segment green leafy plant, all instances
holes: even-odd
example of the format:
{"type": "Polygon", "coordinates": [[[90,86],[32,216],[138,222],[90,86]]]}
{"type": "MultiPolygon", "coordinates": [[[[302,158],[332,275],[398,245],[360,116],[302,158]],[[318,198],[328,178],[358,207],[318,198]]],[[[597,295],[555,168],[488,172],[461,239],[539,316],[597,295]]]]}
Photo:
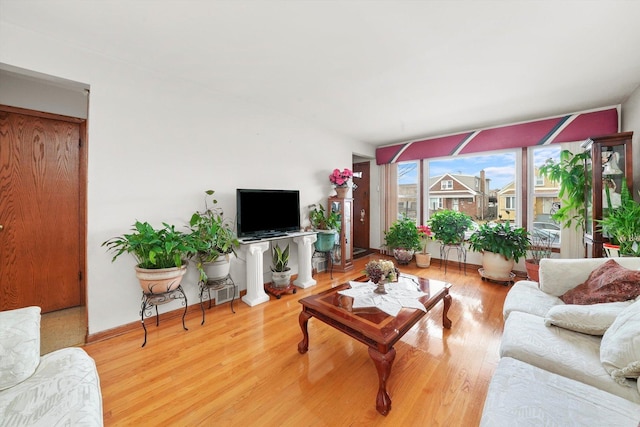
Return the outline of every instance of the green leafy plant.
{"type": "Polygon", "coordinates": [[[163,223],[163,228],[155,229],[147,222],[136,221],[132,233],[112,238],[102,243],[102,247],[106,246],[108,251],[115,253],[112,259],[114,262],[121,254],[128,253],[133,255],[137,262],[139,267],[149,269],[156,269],[178,267],[182,266],[183,260],[195,250],[190,235],[175,230],[175,226],[163,223]]]}
{"type": "Polygon", "coordinates": [[[205,193],[205,209],[202,211],[197,211],[192,214],[189,222],[189,226],[192,244],[195,250],[191,255],[195,257],[197,270],[200,272],[201,280],[208,280],[203,268],[203,264],[216,261],[220,256],[235,253],[235,249],[239,244],[230,222],[224,218],[222,209],[216,206],[218,202],[214,197],[215,190],[207,190],[205,193]],[[210,206],[207,200],[207,196],[211,197],[210,206]]]}
{"type": "Polygon", "coordinates": [[[416,223],[405,215],[403,217],[392,224],[388,231],[385,232],[385,242],[386,246],[392,249],[421,250],[422,248],[420,236],[416,223]]]}
{"type": "Polygon", "coordinates": [[[525,256],[530,245],[529,234],[524,228],[512,228],[508,221],[501,224],[495,224],[487,223],[483,224],[470,236],[469,241],[471,249],[478,252],[482,252],[487,251],[502,255],[506,260],[513,259],[516,263],[520,258],[525,256]]]}
{"type": "Polygon", "coordinates": [[[585,195],[590,191],[591,181],[591,169],[584,166],[591,157],[590,152],[586,151],[578,154],[574,154],[567,150],[562,150],[560,154],[560,161],[556,163],[551,160],[549,160],[539,168],[539,174],[559,184],[559,191],[558,196],[561,200],[561,207],[551,216],[555,221],[562,223],[564,228],[570,228],[573,224],[577,230],[584,231],[586,218],[585,195]]]}
{"type": "Polygon", "coordinates": [[[272,265],[271,270],[275,272],[283,272],[288,270],[289,254],[290,248],[288,244],[283,250],[280,246],[276,244],[272,250],[272,265]]]}
{"type": "Polygon", "coordinates": [[[464,239],[465,231],[471,227],[472,223],[471,217],[461,212],[449,210],[441,210],[434,213],[429,220],[428,223],[431,229],[433,236],[436,240],[440,240],[444,244],[458,244],[465,240],[464,239]]]}
{"type": "Polygon", "coordinates": [[[625,182],[622,186],[621,191],[621,203],[619,207],[609,209],[606,216],[602,219],[596,221],[601,228],[603,233],[611,236],[620,247],[620,255],[627,255],[640,256],[640,204],[633,199],[625,182]]]}
{"type": "Polygon", "coordinates": [[[322,204],[318,204],[318,207],[316,207],[310,211],[309,216],[312,227],[316,230],[334,230],[338,231],[340,228],[340,217],[338,213],[331,211],[327,212],[322,204]]]}

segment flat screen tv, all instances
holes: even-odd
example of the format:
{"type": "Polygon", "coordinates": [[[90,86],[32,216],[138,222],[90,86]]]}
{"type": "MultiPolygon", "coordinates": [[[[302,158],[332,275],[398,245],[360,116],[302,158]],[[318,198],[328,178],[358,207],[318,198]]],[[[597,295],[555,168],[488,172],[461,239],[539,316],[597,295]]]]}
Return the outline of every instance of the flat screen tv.
{"type": "Polygon", "coordinates": [[[237,189],[237,215],[236,219],[238,238],[264,238],[284,235],[288,232],[300,232],[300,211],[299,190],[238,189],[237,189]]]}

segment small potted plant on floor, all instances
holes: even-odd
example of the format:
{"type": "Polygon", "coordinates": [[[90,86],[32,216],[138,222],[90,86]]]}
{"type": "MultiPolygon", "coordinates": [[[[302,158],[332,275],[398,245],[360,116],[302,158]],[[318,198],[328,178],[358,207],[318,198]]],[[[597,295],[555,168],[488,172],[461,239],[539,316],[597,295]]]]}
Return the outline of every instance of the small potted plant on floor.
{"type": "Polygon", "coordinates": [[[421,244],[421,251],[415,253],[416,263],[417,267],[426,268],[430,266],[431,258],[431,254],[427,251],[427,247],[428,241],[432,239],[432,233],[430,227],[427,225],[418,226],[418,231],[420,236],[421,244]]]}
{"type": "Polygon", "coordinates": [[[133,255],[137,262],[135,270],[144,293],[162,293],[172,291],[180,286],[182,278],[186,272],[188,254],[196,250],[192,244],[190,235],[175,230],[175,226],[164,223],[162,228],[155,229],[147,222],[136,221],[131,233],[116,237],[103,242],[101,246],[106,246],[108,251],[115,253],[112,259],[114,262],[121,254],[128,253],[133,255]]]}
{"type": "Polygon", "coordinates": [[[229,273],[231,255],[235,255],[235,249],[239,244],[230,222],[224,218],[222,209],[216,206],[218,202],[213,196],[214,190],[208,190],[204,193],[211,198],[210,206],[205,196],[205,210],[194,212],[190,219],[189,226],[191,234],[192,243],[196,251],[192,254],[199,272],[201,281],[214,280],[226,277],[229,273]]]}
{"type": "Polygon", "coordinates": [[[551,257],[552,249],[557,239],[557,234],[546,232],[543,230],[534,230],[530,238],[530,245],[528,251],[530,257],[525,260],[525,266],[529,280],[539,282],[539,264],[542,259],[551,257]]]}
{"type": "Polygon", "coordinates": [[[291,281],[292,272],[290,267],[288,267],[289,257],[289,244],[283,250],[277,243],[272,250],[272,283],[275,288],[285,288],[289,286],[291,281]]]}
{"type": "Polygon", "coordinates": [[[395,258],[399,264],[404,265],[408,264],[412,259],[415,251],[422,249],[420,235],[417,228],[416,223],[405,215],[392,224],[388,231],[385,232],[385,245],[392,250],[395,258]]]}
{"type": "Polygon", "coordinates": [[[332,250],[336,242],[337,234],[340,228],[340,216],[334,211],[326,212],[322,204],[318,204],[318,206],[312,205],[313,209],[310,211],[309,216],[312,228],[318,232],[317,239],[315,243],[315,247],[318,252],[328,252],[332,250]]]}
{"type": "Polygon", "coordinates": [[[483,278],[487,278],[498,281],[511,281],[513,276],[511,271],[515,263],[521,258],[525,256],[530,244],[528,233],[524,228],[512,228],[508,221],[500,224],[486,223],[481,225],[470,237],[469,242],[472,250],[483,253],[481,274],[483,278]]]}

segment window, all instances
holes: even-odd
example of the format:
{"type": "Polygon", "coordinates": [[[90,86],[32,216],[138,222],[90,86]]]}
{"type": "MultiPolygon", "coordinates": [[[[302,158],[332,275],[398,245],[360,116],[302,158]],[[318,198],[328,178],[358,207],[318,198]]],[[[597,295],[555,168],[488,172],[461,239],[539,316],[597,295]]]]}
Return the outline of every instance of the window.
{"type": "Polygon", "coordinates": [[[516,150],[512,151],[466,156],[427,160],[429,173],[428,183],[425,182],[429,199],[429,214],[441,209],[455,210],[468,214],[474,221],[482,223],[492,220],[508,219],[515,220],[517,212],[516,205],[516,150]],[[508,215],[504,210],[510,211],[508,215]],[[509,207],[504,206],[508,203],[509,207]]]}
{"type": "Polygon", "coordinates": [[[418,211],[419,199],[418,195],[419,189],[419,174],[418,161],[414,161],[410,162],[398,163],[398,216],[401,217],[404,215],[417,221],[419,213],[418,211]]]}
{"type": "Polygon", "coordinates": [[[551,239],[554,247],[559,247],[561,239],[561,226],[554,221],[551,217],[552,213],[556,210],[560,203],[558,196],[559,187],[557,183],[546,180],[538,174],[538,168],[549,159],[558,162],[562,146],[552,145],[531,149],[533,167],[532,167],[535,184],[528,199],[529,218],[528,230],[530,231],[532,239],[551,239]]]}
{"type": "Polygon", "coordinates": [[[516,208],[515,201],[515,196],[506,196],[505,199],[505,209],[514,209],[516,208]]]}

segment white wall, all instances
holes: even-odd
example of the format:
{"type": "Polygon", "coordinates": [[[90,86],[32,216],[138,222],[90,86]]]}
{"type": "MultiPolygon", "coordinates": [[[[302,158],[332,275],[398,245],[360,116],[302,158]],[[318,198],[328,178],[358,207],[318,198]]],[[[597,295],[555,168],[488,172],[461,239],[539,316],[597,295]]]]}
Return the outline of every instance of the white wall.
{"type": "MultiPolygon", "coordinates": [[[[622,131],[633,131],[634,133],[632,141],[633,157],[634,181],[633,188],[636,190],[640,190],[640,87],[638,87],[622,105],[622,131]]],[[[640,197],[637,191],[634,191],[635,198],[640,201],[640,197]]]]}
{"type": "MultiPolygon", "coordinates": [[[[268,111],[221,93],[210,93],[195,85],[163,75],[161,70],[145,70],[97,55],[64,42],[3,22],[0,26],[0,62],[91,85],[88,127],[88,216],[87,277],[89,328],[91,334],[139,320],[140,290],[133,272],[134,259],[125,257],[111,264],[111,257],[100,245],[104,240],[127,231],[136,219],[159,226],[163,221],[183,226],[193,211],[202,207],[204,190],[213,189],[227,216],[235,217],[235,188],[298,188],[301,193],[301,208],[325,199],[332,192],[327,177],[334,168],[350,167],[353,152],[373,157],[374,147],[320,130],[295,118],[268,111]]],[[[190,304],[197,302],[196,277],[194,270],[188,272],[186,290],[190,304]]],[[[176,309],[175,303],[160,308],[164,311],[176,309]]]]}

